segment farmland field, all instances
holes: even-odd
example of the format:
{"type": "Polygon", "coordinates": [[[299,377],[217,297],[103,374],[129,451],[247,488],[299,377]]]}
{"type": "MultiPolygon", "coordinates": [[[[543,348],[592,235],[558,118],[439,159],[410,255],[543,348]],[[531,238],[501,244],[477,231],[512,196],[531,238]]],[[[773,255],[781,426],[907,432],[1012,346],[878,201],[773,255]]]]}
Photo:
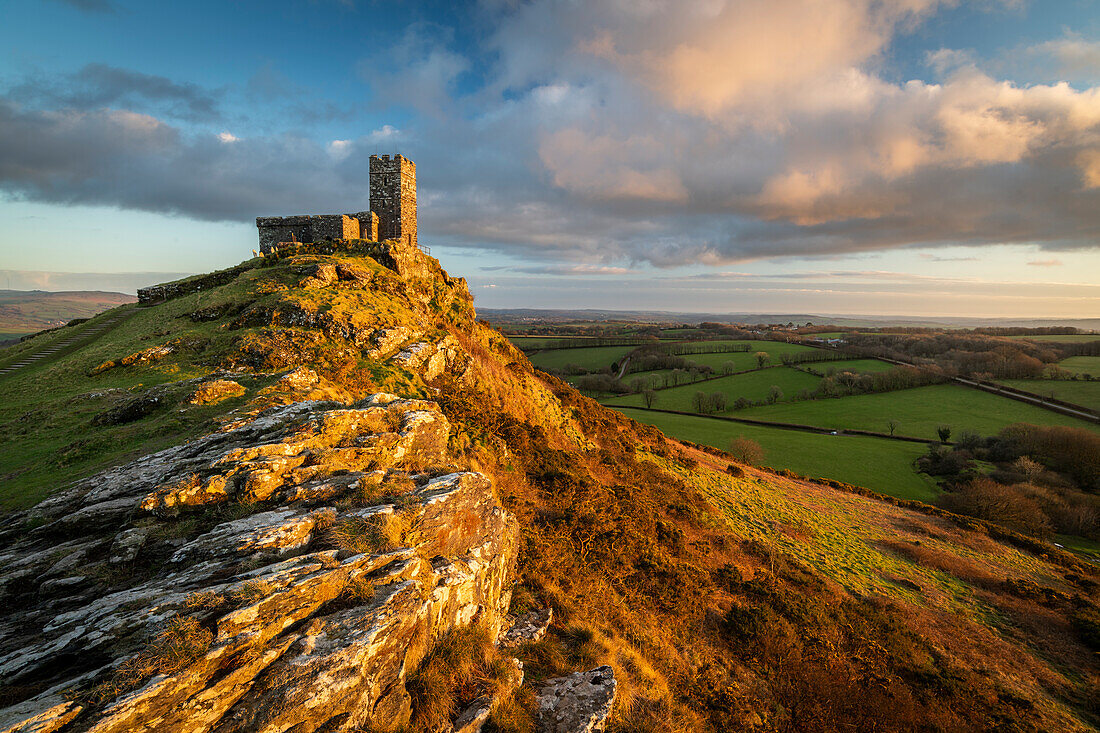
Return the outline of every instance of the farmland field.
{"type": "Polygon", "coordinates": [[[537,367],[548,369],[562,369],[568,364],[573,364],[592,370],[597,370],[607,367],[635,349],[635,346],[608,346],[604,347],[591,347],[564,349],[543,351],[530,355],[530,361],[537,367]]]}
{"type": "Polygon", "coordinates": [[[871,373],[884,372],[896,368],[896,365],[874,359],[855,359],[851,360],[810,364],[806,366],[828,375],[830,371],[860,373],[871,373]]]}
{"type": "Polygon", "coordinates": [[[559,337],[533,336],[511,335],[506,336],[517,348],[524,349],[538,349],[543,348],[548,344],[552,342],[557,342],[563,340],[559,337]]]}
{"type": "Polygon", "coordinates": [[[1039,380],[999,380],[999,383],[1046,397],[1050,397],[1100,411],[1100,381],[1039,380]]]}
{"type": "Polygon", "coordinates": [[[833,429],[859,429],[887,433],[890,419],[898,420],[897,435],[936,439],[939,425],[949,425],[955,438],[966,431],[990,435],[1015,422],[1080,427],[1100,432],[1100,426],[1030,405],[954,384],[944,384],[897,391],[782,404],[747,409],[735,413],[739,417],[779,422],[798,423],[833,429]]]}
{"type": "Polygon", "coordinates": [[[683,354],[684,358],[701,365],[707,365],[719,370],[726,361],[732,361],[738,365],[738,369],[749,369],[758,366],[754,354],[761,351],[770,355],[771,364],[779,364],[782,354],[795,354],[820,353],[819,349],[781,342],[757,341],[728,341],[724,342],[693,342],[697,343],[731,343],[748,345],[749,349],[747,352],[707,353],[697,354],[683,354]]]}
{"type": "Polygon", "coordinates": [[[832,479],[863,486],[877,492],[901,498],[931,501],[940,493],[930,477],[916,472],[912,462],[927,450],[922,444],[859,436],[834,436],[741,424],[700,416],[682,416],[642,410],[622,409],[622,413],[635,420],[655,426],[667,435],[727,450],[731,439],[740,436],[757,441],[765,450],[763,465],[791,470],[807,476],[832,479]]]}
{"type": "Polygon", "coordinates": [[[1038,342],[1071,343],[1078,342],[1100,341],[1100,334],[1076,334],[1058,335],[1044,334],[1042,335],[1020,336],[1009,336],[1008,338],[1019,340],[1026,340],[1038,342]]]}
{"type": "MultiPolygon", "coordinates": [[[[765,400],[772,385],[778,386],[784,395],[783,399],[790,399],[802,389],[814,390],[820,381],[818,377],[787,367],[775,367],[661,390],[657,392],[657,402],[653,405],[657,408],[693,412],[693,397],[699,391],[707,393],[721,392],[727,396],[729,406],[739,397],[745,397],[751,400],[765,400]]],[[[605,400],[608,405],[644,406],[641,395],[634,394],[605,400]]]]}
{"type": "Polygon", "coordinates": [[[1083,374],[1087,373],[1100,378],[1100,356],[1074,356],[1066,359],[1058,363],[1059,367],[1068,371],[1083,374]]]}

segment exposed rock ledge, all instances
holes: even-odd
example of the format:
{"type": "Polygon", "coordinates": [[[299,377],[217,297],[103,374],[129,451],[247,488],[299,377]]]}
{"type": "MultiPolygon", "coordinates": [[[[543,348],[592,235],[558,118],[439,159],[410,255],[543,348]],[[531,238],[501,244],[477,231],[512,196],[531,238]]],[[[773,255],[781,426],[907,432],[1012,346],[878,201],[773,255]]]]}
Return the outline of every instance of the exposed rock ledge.
{"type": "Polygon", "coordinates": [[[26,699],[0,711],[1,733],[292,731],[390,730],[409,722],[410,700],[405,683],[433,640],[455,626],[483,622],[498,635],[509,601],[509,578],[519,545],[516,523],[499,505],[488,479],[478,473],[446,471],[447,422],[434,403],[377,395],[352,407],[310,401],[273,409],[247,424],[110,469],[3,523],[0,543],[0,603],[11,609],[0,627],[0,675],[8,685],[27,690],[26,699]],[[126,685],[118,681],[173,619],[188,619],[202,645],[182,664],[156,669],[126,685]],[[332,529],[365,523],[399,542],[384,551],[369,552],[332,544],[332,529]],[[365,499],[398,468],[424,470],[389,502],[375,505],[365,499]],[[215,506],[235,507],[239,516],[188,532],[188,516],[208,516],[215,506]]]}

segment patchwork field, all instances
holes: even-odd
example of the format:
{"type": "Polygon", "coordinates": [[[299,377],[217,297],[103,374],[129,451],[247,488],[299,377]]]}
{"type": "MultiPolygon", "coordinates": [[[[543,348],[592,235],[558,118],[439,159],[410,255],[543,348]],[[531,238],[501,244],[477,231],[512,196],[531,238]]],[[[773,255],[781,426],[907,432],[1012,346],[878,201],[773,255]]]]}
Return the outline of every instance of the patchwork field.
{"type": "Polygon", "coordinates": [[[1083,374],[1087,373],[1100,378],[1100,356],[1076,356],[1064,360],[1058,363],[1059,367],[1068,371],[1083,374]]]}
{"type": "Polygon", "coordinates": [[[954,384],[943,384],[898,391],[774,405],[743,410],[736,414],[740,417],[780,422],[798,423],[833,429],[857,429],[888,433],[890,419],[898,420],[896,434],[931,439],[937,438],[937,428],[942,425],[950,425],[953,437],[967,431],[985,435],[994,434],[1007,425],[1018,422],[1079,427],[1100,432],[1100,426],[1030,405],[954,384]]]}
{"type": "Polygon", "coordinates": [[[1027,340],[1037,342],[1072,343],[1077,342],[1100,341],[1100,334],[1077,334],[1055,335],[1045,334],[1043,335],[1015,336],[1009,336],[1008,338],[1019,340],[1027,340]]]}
{"type": "MultiPolygon", "coordinates": [[[[821,379],[789,367],[775,367],[657,391],[657,400],[653,406],[664,409],[693,412],[693,397],[700,391],[708,394],[719,392],[726,395],[729,411],[737,398],[744,397],[753,400],[765,400],[772,386],[778,386],[785,400],[792,399],[800,390],[807,389],[814,390],[821,379]]],[[[642,395],[634,394],[605,400],[605,404],[611,405],[644,406],[642,395]]]]}
{"type": "Polygon", "coordinates": [[[885,372],[897,367],[892,364],[874,359],[856,359],[818,364],[811,364],[807,366],[828,375],[832,372],[872,373],[885,372]]]}
{"type": "Polygon", "coordinates": [[[538,368],[563,370],[568,364],[575,364],[580,367],[592,370],[598,370],[609,366],[634,350],[636,346],[608,346],[604,347],[588,347],[543,351],[530,355],[530,361],[538,368]]]}
{"type": "Polygon", "coordinates": [[[655,426],[667,435],[727,450],[731,439],[742,436],[756,441],[766,450],[762,465],[790,470],[808,476],[833,479],[866,487],[878,492],[902,498],[932,501],[940,492],[930,478],[913,470],[913,461],[927,451],[923,444],[859,436],[835,436],[742,424],[700,416],[683,416],[627,408],[620,411],[634,420],[655,426]]]}
{"type": "Polygon", "coordinates": [[[1100,381],[1037,380],[1000,380],[999,383],[1018,389],[1053,398],[1090,408],[1100,410],[1100,381]]]}

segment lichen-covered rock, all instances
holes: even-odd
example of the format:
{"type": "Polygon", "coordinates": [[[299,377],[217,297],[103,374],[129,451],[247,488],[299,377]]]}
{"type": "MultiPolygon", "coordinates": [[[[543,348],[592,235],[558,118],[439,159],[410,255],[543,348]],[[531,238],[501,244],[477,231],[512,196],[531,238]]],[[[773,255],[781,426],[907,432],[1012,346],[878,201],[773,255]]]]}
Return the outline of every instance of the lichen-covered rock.
{"type": "Polygon", "coordinates": [[[376,360],[388,357],[395,353],[405,344],[411,340],[418,337],[419,333],[405,326],[397,326],[392,328],[380,329],[371,334],[370,339],[372,346],[366,354],[369,359],[376,360]]]}
{"type": "Polygon", "coordinates": [[[262,552],[285,554],[306,546],[309,542],[315,529],[330,526],[336,519],[336,509],[327,508],[308,513],[286,508],[252,515],[244,518],[223,523],[177,550],[169,559],[169,563],[180,563],[234,555],[247,556],[262,552]]]}
{"type": "Polygon", "coordinates": [[[188,402],[192,404],[215,404],[227,399],[245,394],[246,390],[241,384],[232,380],[222,379],[214,379],[203,383],[188,397],[188,402]]]}
{"type": "Polygon", "coordinates": [[[419,373],[426,380],[434,380],[447,370],[462,371],[465,366],[465,356],[454,337],[449,335],[438,343],[421,342],[410,345],[393,357],[392,361],[406,369],[419,373]]]}
{"type": "Polygon", "coordinates": [[[335,282],[338,278],[337,271],[334,265],[326,263],[321,263],[312,268],[310,274],[298,283],[299,287],[308,288],[314,288],[325,287],[335,282]]]}
{"type": "Polygon", "coordinates": [[[283,487],[300,485],[312,480],[347,471],[369,472],[412,461],[422,465],[444,464],[449,427],[448,422],[434,403],[415,400],[403,400],[391,395],[377,394],[350,409],[318,410],[296,424],[287,425],[273,442],[242,445],[227,451],[211,451],[205,464],[161,484],[140,501],[141,509],[152,512],[172,511],[179,507],[222,502],[231,497],[252,501],[266,501],[283,487]]]}
{"type": "Polygon", "coordinates": [[[616,683],[612,667],[605,665],[587,672],[572,674],[564,677],[547,680],[536,695],[536,720],[540,733],[587,733],[604,730],[611,713],[616,693],[616,683]]]}
{"type": "Polygon", "coordinates": [[[62,729],[83,710],[82,706],[73,701],[65,700],[61,694],[53,691],[23,703],[0,711],[0,733],[53,733],[62,729]]]}
{"type": "Polygon", "coordinates": [[[491,714],[492,710],[493,699],[487,695],[473,701],[459,716],[453,723],[452,733],[480,733],[491,714]]]}
{"type": "Polygon", "coordinates": [[[0,624],[0,674],[7,684],[48,691],[0,711],[0,718],[11,731],[126,732],[254,731],[391,730],[408,723],[411,701],[404,682],[433,641],[456,626],[479,622],[499,634],[510,596],[508,589],[518,546],[517,523],[503,511],[486,476],[459,471],[407,483],[400,505],[357,506],[361,486],[383,481],[388,469],[410,459],[415,465],[445,464],[448,426],[435,404],[378,393],[348,408],[307,402],[274,409],[243,425],[109,470],[39,505],[33,512],[44,524],[29,532],[0,531],[8,546],[0,557],[0,582],[6,604],[21,609],[0,624]],[[320,507],[276,506],[201,528],[193,536],[175,536],[171,519],[141,518],[141,525],[126,527],[139,505],[193,474],[190,491],[210,491],[226,499],[259,492],[254,476],[266,476],[269,501],[323,500],[320,507]],[[144,677],[117,682],[125,661],[141,658],[151,640],[180,618],[208,631],[194,658],[144,677]],[[399,546],[361,553],[335,545],[327,529],[346,521],[384,517],[401,531],[385,534],[399,546]],[[134,568],[135,577],[120,587],[104,588],[86,569],[110,565],[134,568]],[[326,466],[369,468],[318,477],[326,466]],[[52,541],[60,533],[83,535],[80,540],[52,541]],[[106,684],[113,694],[91,693],[106,684]],[[66,689],[76,691],[68,701],[59,695],[66,689]]]}
{"type": "Polygon", "coordinates": [[[545,635],[553,619],[553,610],[550,606],[543,609],[532,611],[524,614],[515,619],[510,627],[502,633],[498,641],[498,645],[503,648],[511,648],[519,646],[525,643],[532,643],[541,640],[545,635]]]}

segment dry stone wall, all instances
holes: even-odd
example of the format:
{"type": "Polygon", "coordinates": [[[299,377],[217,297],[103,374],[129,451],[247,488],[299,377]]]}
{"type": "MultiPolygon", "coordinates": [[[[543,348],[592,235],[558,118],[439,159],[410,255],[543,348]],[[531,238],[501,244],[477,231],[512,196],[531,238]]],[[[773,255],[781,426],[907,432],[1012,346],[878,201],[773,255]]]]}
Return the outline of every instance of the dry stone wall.
{"type": "MultiPolygon", "coordinates": [[[[359,215],[332,214],[334,215],[301,215],[282,217],[260,217],[256,218],[261,251],[267,253],[280,243],[293,241],[304,242],[315,242],[360,239],[363,229],[359,215]]],[[[375,224],[368,220],[367,230],[375,224]]]]}

